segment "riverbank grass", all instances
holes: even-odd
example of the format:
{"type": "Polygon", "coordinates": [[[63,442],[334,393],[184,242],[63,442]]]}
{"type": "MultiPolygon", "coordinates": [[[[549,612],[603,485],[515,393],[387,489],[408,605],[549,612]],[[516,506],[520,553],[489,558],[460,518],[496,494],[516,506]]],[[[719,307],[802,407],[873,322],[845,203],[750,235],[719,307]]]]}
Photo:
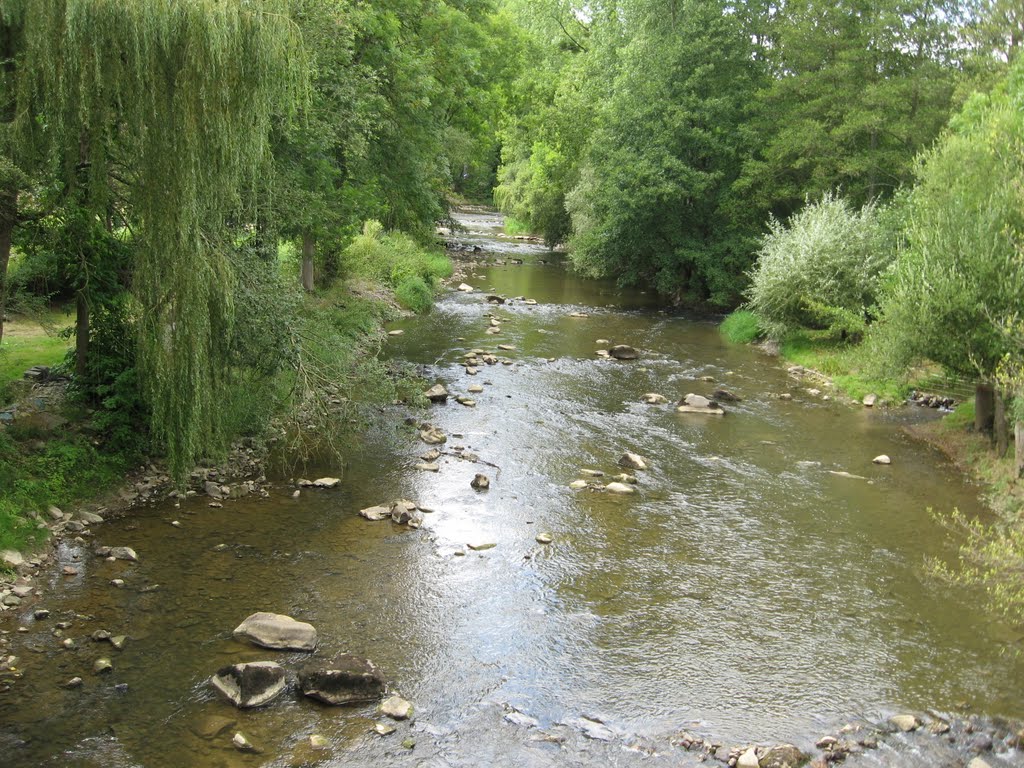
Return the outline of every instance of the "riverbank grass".
{"type": "Polygon", "coordinates": [[[719,329],[722,336],[731,343],[744,344],[752,343],[760,338],[762,333],[758,319],[754,313],[748,310],[738,309],[727,316],[720,325],[719,329]]]}
{"type": "Polygon", "coordinates": [[[0,349],[0,405],[8,405],[16,394],[10,384],[21,379],[28,368],[38,365],[55,366],[63,361],[70,347],[70,340],[58,334],[60,330],[68,326],[69,318],[61,309],[51,309],[39,318],[15,316],[5,323],[3,339],[0,349]]]}
{"type": "Polygon", "coordinates": [[[957,510],[931,510],[936,522],[951,530],[961,542],[956,560],[952,562],[933,560],[929,564],[932,575],[943,580],[980,586],[985,590],[992,610],[1014,626],[1024,626],[1024,538],[1024,482],[1015,477],[1015,464],[1011,451],[1005,458],[996,455],[989,438],[974,431],[974,403],[965,402],[940,421],[913,426],[909,433],[937,447],[963,471],[971,475],[984,486],[984,499],[996,515],[996,521],[989,523],[968,519],[957,510]]]}
{"type": "Polygon", "coordinates": [[[875,394],[882,402],[897,403],[905,401],[913,387],[910,381],[894,377],[880,377],[873,373],[863,346],[838,339],[829,331],[800,330],[789,334],[780,344],[780,356],[788,362],[818,371],[831,378],[837,390],[858,401],[868,394],[875,394]]]}

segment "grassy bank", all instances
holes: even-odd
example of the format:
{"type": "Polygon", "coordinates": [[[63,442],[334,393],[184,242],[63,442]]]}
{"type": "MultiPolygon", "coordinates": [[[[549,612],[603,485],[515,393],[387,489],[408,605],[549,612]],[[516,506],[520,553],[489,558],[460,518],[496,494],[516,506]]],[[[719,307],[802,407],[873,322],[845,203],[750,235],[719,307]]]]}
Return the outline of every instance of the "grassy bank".
{"type": "Polygon", "coordinates": [[[1024,626],[1024,482],[1015,477],[1015,465],[1012,448],[1002,459],[996,455],[988,437],[973,431],[974,417],[973,403],[964,403],[940,421],[908,428],[910,433],[940,449],[964,472],[972,477],[982,486],[985,500],[996,516],[995,522],[987,523],[968,519],[956,510],[933,510],[936,522],[950,529],[961,543],[957,560],[953,562],[932,561],[929,565],[933,575],[943,580],[978,585],[987,593],[991,609],[1013,625],[1024,626]]]}
{"type": "Polygon", "coordinates": [[[38,317],[14,316],[4,324],[3,344],[0,348],[0,405],[7,404],[16,393],[10,385],[21,379],[25,370],[35,365],[56,366],[63,360],[70,346],[70,340],[58,334],[74,320],[61,309],[54,308],[38,317]]]}
{"type": "MultiPolygon", "coordinates": [[[[869,393],[875,393],[883,403],[902,403],[914,387],[914,381],[900,377],[880,377],[874,372],[861,345],[838,337],[830,331],[800,330],[788,334],[778,345],[780,357],[789,363],[818,371],[831,379],[837,391],[853,399],[860,400],[869,393]]],[[[740,309],[728,315],[720,326],[721,335],[731,343],[753,343],[763,336],[756,316],[750,311],[740,309]]]]}

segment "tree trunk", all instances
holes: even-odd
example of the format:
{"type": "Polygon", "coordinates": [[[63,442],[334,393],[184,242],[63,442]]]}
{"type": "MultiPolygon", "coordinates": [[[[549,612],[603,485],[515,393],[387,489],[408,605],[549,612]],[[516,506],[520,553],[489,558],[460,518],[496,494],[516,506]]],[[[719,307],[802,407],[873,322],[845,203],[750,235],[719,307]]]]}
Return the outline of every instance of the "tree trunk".
{"type": "Polygon", "coordinates": [[[90,316],[88,303],[84,290],[79,290],[76,296],[76,357],[75,374],[80,379],[84,379],[87,367],[89,344],[89,330],[90,316]]]}
{"type": "Polygon", "coordinates": [[[313,267],[313,262],[315,251],[315,241],[312,235],[308,233],[303,233],[302,252],[301,283],[304,289],[309,292],[313,291],[314,282],[313,267]]]}
{"type": "Polygon", "coordinates": [[[994,423],[995,407],[994,387],[989,382],[980,382],[976,384],[975,399],[975,431],[992,436],[994,423]]]}
{"type": "Polygon", "coordinates": [[[997,457],[1001,459],[1007,455],[1009,444],[1009,425],[1007,415],[1005,400],[1001,391],[996,391],[995,396],[994,428],[996,451],[997,457]]]}
{"type": "Polygon", "coordinates": [[[1024,421],[1017,421],[1015,425],[1015,478],[1018,479],[1024,478],[1024,421]]]}
{"type": "Polygon", "coordinates": [[[7,301],[7,272],[11,251],[11,244],[14,221],[13,216],[9,217],[3,214],[7,213],[0,207],[0,344],[2,344],[7,301]]]}

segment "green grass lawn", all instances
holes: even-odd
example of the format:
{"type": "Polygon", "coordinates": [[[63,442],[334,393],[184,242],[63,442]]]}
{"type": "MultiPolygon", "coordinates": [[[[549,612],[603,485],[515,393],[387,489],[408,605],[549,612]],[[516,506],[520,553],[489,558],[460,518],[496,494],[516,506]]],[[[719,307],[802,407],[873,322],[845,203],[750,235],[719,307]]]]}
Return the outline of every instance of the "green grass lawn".
{"type": "Polygon", "coordinates": [[[52,309],[37,320],[14,316],[4,325],[4,333],[0,349],[0,396],[6,392],[9,384],[22,378],[24,371],[35,365],[54,366],[62,361],[71,345],[71,340],[59,336],[59,331],[73,324],[73,318],[60,309],[52,309]]]}

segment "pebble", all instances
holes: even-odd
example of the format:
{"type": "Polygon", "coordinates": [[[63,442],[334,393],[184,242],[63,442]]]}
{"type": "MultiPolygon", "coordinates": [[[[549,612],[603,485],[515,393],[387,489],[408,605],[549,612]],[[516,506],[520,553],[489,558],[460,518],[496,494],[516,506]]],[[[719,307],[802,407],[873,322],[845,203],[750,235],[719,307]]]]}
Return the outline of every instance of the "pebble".
{"type": "Polygon", "coordinates": [[[902,732],[909,732],[915,730],[920,726],[920,722],[914,715],[904,714],[896,715],[889,718],[889,722],[902,732]]]}
{"type": "Polygon", "coordinates": [[[66,681],[62,686],[67,689],[73,689],[78,688],[82,686],[84,681],[81,677],[75,676],[66,681]]]}
{"type": "Polygon", "coordinates": [[[386,736],[394,733],[397,729],[395,726],[384,722],[378,722],[374,724],[373,730],[378,734],[382,736],[386,736]]]}
{"type": "Polygon", "coordinates": [[[535,539],[537,543],[544,544],[549,544],[553,542],[553,538],[551,534],[547,532],[541,532],[536,535],[535,539]]]}
{"type": "Polygon", "coordinates": [[[890,456],[883,454],[877,456],[873,459],[873,463],[881,465],[890,465],[891,463],[890,456]]]}
{"type": "Polygon", "coordinates": [[[113,669],[113,665],[110,659],[105,657],[103,657],[96,660],[93,666],[93,670],[96,674],[100,674],[108,672],[113,669]]]}
{"type": "Polygon", "coordinates": [[[256,752],[256,747],[240,732],[236,732],[232,739],[232,743],[238,751],[251,752],[256,752]]]}
{"type": "Polygon", "coordinates": [[[380,705],[380,712],[386,716],[396,720],[405,720],[411,716],[413,709],[411,703],[401,697],[397,694],[393,694],[380,705]]]}

